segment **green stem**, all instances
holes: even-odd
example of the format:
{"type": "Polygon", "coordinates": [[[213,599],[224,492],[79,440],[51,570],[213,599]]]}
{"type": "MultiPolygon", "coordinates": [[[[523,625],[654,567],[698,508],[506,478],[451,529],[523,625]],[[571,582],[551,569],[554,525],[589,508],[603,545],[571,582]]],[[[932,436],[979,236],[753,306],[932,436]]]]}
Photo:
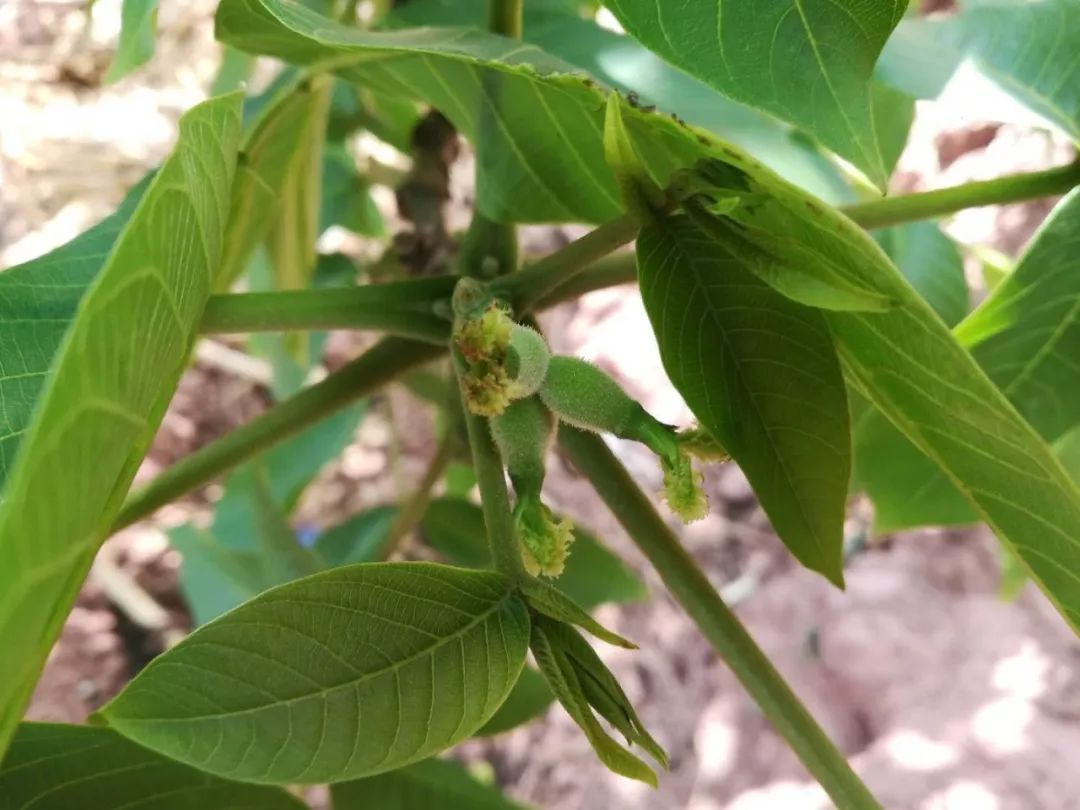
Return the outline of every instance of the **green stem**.
{"type": "Polygon", "coordinates": [[[470,224],[461,242],[458,261],[458,271],[460,275],[483,279],[492,279],[517,271],[519,260],[519,250],[516,227],[511,224],[500,223],[489,219],[477,209],[473,214],[470,224]]]}
{"type": "Polygon", "coordinates": [[[590,292],[615,286],[637,282],[637,263],[636,254],[632,251],[621,251],[605,257],[591,264],[537,302],[534,309],[541,310],[569,301],[575,300],[590,292]]]}
{"type": "Polygon", "coordinates": [[[517,542],[502,460],[491,436],[487,421],[469,411],[460,382],[464,361],[454,352],[454,366],[473,460],[492,560],[495,569],[509,577],[515,582],[525,579],[526,575],[517,542]]]}
{"type": "Polygon", "coordinates": [[[498,282],[495,286],[496,294],[504,295],[512,301],[516,312],[523,313],[530,311],[543,299],[570,281],[592,264],[635,239],[640,227],[632,217],[626,215],[602,225],[556,252],[530,265],[519,272],[498,282]]]}
{"type": "Polygon", "coordinates": [[[215,295],[210,298],[200,324],[200,331],[205,334],[331,329],[372,329],[444,345],[449,339],[450,323],[434,314],[433,307],[437,302],[446,300],[453,291],[453,279],[445,277],[426,280],[370,285],[339,289],[318,289],[215,295]]]}
{"type": "Polygon", "coordinates": [[[346,0],[344,6],[341,16],[341,21],[347,25],[355,25],[357,21],[357,16],[359,4],[359,0],[346,0]]]}
{"type": "Polygon", "coordinates": [[[1015,202],[1065,193],[1080,184],[1080,161],[1048,170],[1010,175],[985,181],[978,181],[943,189],[888,198],[846,206],[840,210],[854,221],[868,229],[939,217],[969,208],[1015,202]]]}
{"type": "Polygon", "coordinates": [[[398,550],[404,540],[423,518],[431,501],[433,489],[442,476],[452,458],[456,439],[453,430],[449,429],[443,437],[420,482],[410,495],[398,508],[393,521],[380,547],[376,559],[386,560],[398,550]]]}
{"type": "Polygon", "coordinates": [[[404,372],[438,357],[443,349],[426,344],[394,338],[386,338],[358,358],[320,382],[283,401],[252,421],[179,461],[126,501],[113,527],[116,531],[148,516],[165,504],[209,482],[260,452],[278,444],[350,403],[369,394],[404,372]]]}
{"type": "Polygon", "coordinates": [[[513,38],[521,39],[523,30],[523,0],[489,0],[488,28],[492,32],[513,38]]]}
{"type": "Polygon", "coordinates": [[[632,478],[599,436],[564,427],[559,430],[560,444],[580,471],[584,474],[662,578],[666,586],[744,685],[762,710],[841,810],[862,810],[880,806],[725,603],[632,478]]]}
{"type": "MultiPolygon", "coordinates": [[[[459,262],[459,275],[490,279],[516,271],[519,260],[516,226],[495,221],[482,214],[477,204],[461,247],[459,262]]],[[[483,77],[484,93],[490,103],[482,108],[477,128],[476,149],[476,184],[479,189],[485,182],[481,175],[484,161],[497,146],[497,131],[496,117],[505,88],[504,77],[490,72],[483,77]]],[[[491,32],[520,40],[522,33],[523,0],[488,0],[488,28],[491,32]]]]}

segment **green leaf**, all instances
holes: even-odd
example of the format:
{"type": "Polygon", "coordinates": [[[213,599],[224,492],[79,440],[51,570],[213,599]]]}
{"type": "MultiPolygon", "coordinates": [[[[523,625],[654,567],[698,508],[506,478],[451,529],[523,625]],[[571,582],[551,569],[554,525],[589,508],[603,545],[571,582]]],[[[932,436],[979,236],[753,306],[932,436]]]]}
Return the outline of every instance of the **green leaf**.
{"type": "Polygon", "coordinates": [[[690,0],[676,5],[657,0],[608,0],[606,4],[629,33],[668,61],[737,100],[777,116],[801,128],[862,170],[873,183],[883,188],[888,176],[876,124],[871,82],[875,61],[908,6],[906,0],[883,0],[871,4],[857,0],[784,0],[765,4],[739,0],[690,0]]]}
{"type": "Polygon", "coordinates": [[[225,781],[173,761],[134,744],[109,729],[83,726],[25,723],[19,726],[11,745],[0,766],[0,807],[8,810],[117,810],[128,807],[140,810],[194,810],[201,807],[217,810],[306,810],[307,805],[280,789],[225,781]]]}
{"type": "MultiPolygon", "coordinates": [[[[303,289],[309,287],[316,265],[316,242],[321,231],[322,177],[325,137],[332,85],[330,76],[319,76],[305,79],[300,88],[304,111],[298,132],[291,133],[296,140],[292,150],[288,154],[280,184],[260,191],[260,195],[269,192],[274,195],[275,209],[265,240],[274,270],[275,290],[303,289]]],[[[279,143],[277,154],[282,155],[279,143]]]]}
{"type": "MultiPolygon", "coordinates": [[[[1080,370],[1072,359],[1080,354],[1080,261],[1077,255],[1077,226],[1080,221],[1080,193],[1074,192],[1057,207],[1028,246],[1015,271],[1003,280],[986,301],[953,331],[961,343],[968,347],[984,371],[1034,429],[1049,442],[1054,442],[1080,421],[1080,404],[1074,394],[1080,387],[1080,370]]],[[[880,418],[867,418],[858,435],[857,478],[875,501],[878,527],[884,531],[933,524],[953,525],[973,522],[979,516],[964,503],[964,498],[931,461],[880,418]]]]}
{"type": "MultiPolygon", "coordinates": [[[[898,306],[883,314],[824,312],[847,372],[855,383],[914,444],[940,466],[952,482],[964,493],[1003,541],[1010,543],[1053,603],[1074,628],[1080,628],[1080,601],[1076,583],[1080,560],[1080,493],[1046,444],[1005,398],[927,305],[888,263],[874,257],[874,245],[866,244],[865,279],[876,278],[883,291],[897,298],[898,306]]],[[[831,233],[837,241],[853,245],[870,240],[852,224],[838,218],[831,233]]]]}
{"type": "Polygon", "coordinates": [[[120,39],[112,64],[104,77],[105,83],[113,83],[131,73],[151,60],[155,52],[158,0],[122,0],[120,39]]]}
{"type": "MultiPolygon", "coordinates": [[[[734,213],[742,202],[738,197],[724,196],[713,207],[719,214],[691,200],[684,204],[684,209],[699,229],[724,246],[734,261],[778,292],[795,302],[814,308],[862,311],[881,311],[891,306],[891,301],[873,290],[853,282],[842,269],[828,257],[796,240],[733,220],[728,215],[734,213]]],[[[752,200],[744,205],[756,204],[752,200]]]]}
{"type": "Polygon", "coordinates": [[[554,700],[554,695],[543,676],[529,666],[522,668],[521,674],[507,698],[487,723],[476,732],[476,736],[492,736],[508,731],[532,720],[544,713],[554,700]]]}
{"type": "Polygon", "coordinates": [[[565,623],[544,621],[544,631],[561,653],[572,662],[579,682],[590,705],[630,742],[641,746],[652,758],[666,769],[669,765],[667,754],[646,730],[625,693],[614,676],[585,639],[574,629],[565,623]]]}
{"type": "MultiPolygon", "coordinates": [[[[480,111],[498,109],[491,125],[483,128],[491,144],[490,159],[479,166],[479,209],[492,221],[607,221],[622,213],[613,174],[604,162],[602,138],[606,93],[593,79],[573,74],[573,67],[533,47],[480,31],[464,29],[416,29],[387,32],[362,31],[340,25],[280,0],[223,0],[217,15],[217,32],[228,44],[302,64],[333,64],[342,77],[385,93],[425,101],[443,111],[461,132],[475,141],[482,124],[480,111]],[[499,102],[494,108],[489,102],[497,89],[499,102]]],[[[707,155],[730,155],[754,172],[760,167],[734,149],[663,115],[641,108],[623,110],[627,132],[657,185],[666,186],[673,174],[707,155]]]]}
{"type": "Polygon", "coordinates": [[[958,65],[966,59],[1004,91],[1058,127],[1075,140],[1080,140],[1080,62],[1075,58],[1080,46],[1080,6],[1073,0],[1041,0],[1037,2],[996,1],[964,3],[961,13],[936,21],[906,21],[899,26],[903,36],[883,54],[883,77],[902,89],[922,97],[935,98],[958,65]]]}
{"type": "Polygon", "coordinates": [[[181,555],[180,588],[195,626],[204,624],[266,589],[262,566],[257,552],[230,548],[211,532],[188,523],[168,531],[170,543],[181,555]]]}
{"type": "MultiPolygon", "coordinates": [[[[0,750],[6,747],[48,651],[144,455],[187,360],[220,257],[240,129],[240,98],[228,95],[199,105],[181,119],[179,144],[157,174],[79,306],[77,315],[61,342],[6,482],[0,513],[0,642],[8,662],[0,686],[0,750]]],[[[18,355],[9,356],[4,346],[4,375],[23,373],[18,355]]],[[[23,312],[34,313],[39,303],[31,286],[23,312]]]]}
{"type": "MultiPolygon", "coordinates": [[[[302,492],[328,463],[337,457],[352,440],[359,422],[366,411],[366,402],[340,411],[266,452],[261,458],[268,472],[271,495],[290,513],[302,492]]],[[[247,465],[231,475],[226,483],[224,495],[217,505],[213,527],[232,546],[243,548],[253,546],[245,539],[252,536],[248,528],[255,525],[256,518],[250,495],[253,465],[247,465]]]]}
{"type": "Polygon", "coordinates": [[[553,585],[541,580],[523,582],[519,588],[528,605],[535,611],[553,619],[577,626],[599,639],[613,645],[627,649],[638,649],[637,645],[609,630],[598,622],[580,606],[553,585]]]}
{"type": "MultiPolygon", "coordinates": [[[[937,466],[912,444],[879,412],[860,399],[861,408],[853,430],[854,455],[853,490],[866,490],[875,504],[874,526],[878,532],[891,532],[918,525],[958,525],[974,522],[978,516],[969,501],[947,481],[937,466]]],[[[969,294],[961,256],[955,244],[934,223],[914,223],[876,231],[874,236],[908,281],[949,327],[958,323],[969,311],[969,294]]]]}
{"type": "Polygon", "coordinates": [[[230,47],[222,47],[221,61],[210,91],[210,95],[217,95],[242,89],[249,78],[254,67],[255,59],[249,55],[230,47]]]}
{"type": "Polygon", "coordinates": [[[449,760],[429,759],[411,766],[361,780],[334,785],[331,790],[335,810],[367,810],[372,807],[381,810],[519,810],[522,806],[512,801],[493,786],[482,783],[469,774],[461,764],[449,760]]]}
{"type": "Polygon", "coordinates": [[[954,326],[967,315],[970,308],[970,299],[961,256],[956,244],[932,222],[920,222],[878,230],[873,234],[890,258],[913,287],[930,305],[948,326],[954,326]]]}
{"type": "Polygon", "coordinates": [[[34,409],[50,368],[83,296],[103,267],[117,239],[124,229],[149,186],[151,174],[130,191],[116,212],[64,245],[43,256],[0,273],[0,403],[0,491],[14,464],[17,450],[27,431],[34,409]]]}
{"type": "Polygon", "coordinates": [[[875,128],[886,172],[891,176],[907,144],[915,116],[915,98],[901,91],[876,81],[871,87],[875,128]]]}
{"type": "MultiPolygon", "coordinates": [[[[692,124],[698,125],[748,150],[788,180],[833,203],[852,199],[851,189],[837,166],[809,139],[773,117],[731,99],[657,57],[632,38],[606,29],[581,16],[572,3],[548,5],[564,8],[538,9],[528,2],[525,9],[524,40],[577,67],[625,93],[635,93],[641,105],[660,105],[692,124]]],[[[389,19],[392,24],[486,26],[487,0],[412,0],[395,8],[389,19]]]]}
{"type": "Polygon", "coordinates": [[[822,313],[789,301],[747,271],[741,256],[707,235],[686,217],[676,216],[644,229],[637,242],[641,294],[656,334],[665,370],[703,426],[721,442],[743,469],[782,540],[802,563],[841,585],[844,511],[850,470],[850,439],[845,384],[822,313]]]}
{"type": "Polygon", "coordinates": [[[270,489],[269,474],[265,465],[256,462],[254,466],[251,493],[252,505],[255,513],[258,544],[258,556],[273,584],[284,582],[318,572],[322,568],[319,557],[311,550],[302,546],[281,505],[274,497],[270,489]]]}
{"type": "MultiPolygon", "coordinates": [[[[319,547],[311,551],[302,548],[286,520],[302,491],[330,459],[336,458],[351,440],[366,407],[363,403],[340,411],[241,467],[228,478],[223,496],[216,505],[213,524],[207,531],[188,523],[169,532],[171,543],[182,554],[180,585],[196,625],[204,624],[265,590],[320,569],[348,562],[369,561],[358,558],[326,559],[319,547]]],[[[324,541],[322,548],[346,554],[350,549],[324,541]]]]}
{"type": "Polygon", "coordinates": [[[606,162],[613,172],[625,208],[640,221],[647,221],[653,216],[652,211],[663,209],[665,201],[664,192],[650,178],[624,124],[621,109],[624,102],[617,93],[612,93],[607,100],[603,141],[606,162]]]}
{"type": "Polygon", "coordinates": [[[503,576],[424,563],[380,563],[338,568],[273,589],[205,626],[148,665],[100,714],[112,727],[141,744],[203,770],[246,781],[281,784],[344,781],[388,771],[427,758],[475,733],[494,713],[509,692],[523,665],[529,634],[529,613],[503,576]]]}
{"type": "Polygon", "coordinates": [[[933,42],[933,34],[939,25],[939,21],[915,18],[902,20],[888,41],[875,68],[875,78],[881,83],[896,88],[917,99],[936,99],[944,89],[962,60],[951,48],[943,47],[933,42]]]}
{"type": "MultiPolygon", "coordinates": [[[[220,290],[227,289],[244,271],[256,248],[270,232],[288,202],[296,218],[307,209],[295,208],[312,189],[300,182],[313,171],[317,174],[322,158],[321,148],[314,148],[324,132],[329,101],[329,90],[327,81],[306,81],[298,74],[285,74],[280,87],[270,93],[268,98],[257,106],[256,118],[244,140],[241,160],[233,193],[229,221],[229,238],[216,287],[220,290]]],[[[294,225],[312,231],[317,225],[318,208],[316,204],[314,223],[297,219],[294,225]]],[[[289,252],[288,246],[281,244],[276,246],[283,259],[289,252]]],[[[302,247],[298,239],[292,249],[297,256],[302,247]]],[[[315,236],[311,236],[310,246],[303,249],[314,251],[315,236]]]]}
{"type": "Polygon", "coordinates": [[[1080,354],[1080,258],[1078,232],[1080,228],[1080,192],[1075,191],[1059,204],[1035,235],[1013,273],[1000,283],[984,303],[955,329],[956,338],[971,351],[990,377],[1036,430],[1051,443],[1080,422],[1080,400],[1075,396],[1080,387],[1080,369],[1075,360],[1080,354]]]}
{"type": "Polygon", "coordinates": [[[658,787],[657,776],[646,763],[614,741],[597,721],[581,683],[581,672],[564,648],[563,625],[543,617],[538,617],[532,622],[530,647],[537,664],[557,698],[577,725],[582,729],[601,762],[614,773],[658,787]]]}
{"type": "Polygon", "coordinates": [[[968,498],[949,482],[940,469],[880,412],[865,402],[866,409],[857,422],[853,432],[855,455],[852,490],[866,492],[874,504],[874,530],[879,533],[889,533],[925,525],[945,526],[975,523],[980,517],[968,498]]]}
{"type": "Polygon", "coordinates": [[[362,512],[325,530],[317,539],[314,548],[326,567],[332,567],[362,562],[371,562],[376,560],[376,556],[394,519],[396,512],[395,507],[376,507],[362,512]]]}
{"type": "MultiPolygon", "coordinates": [[[[578,604],[588,609],[607,602],[626,602],[644,600],[648,594],[644,584],[624,563],[591,534],[575,526],[575,539],[563,574],[553,583],[578,604]]],[[[452,562],[476,568],[486,568],[491,566],[482,513],[479,507],[465,500],[450,498],[438,498],[431,503],[421,523],[421,531],[426,542],[452,562]]]]}
{"type": "Polygon", "coordinates": [[[322,197],[319,228],[321,232],[334,225],[339,225],[360,235],[370,237],[379,237],[385,235],[385,225],[381,214],[370,194],[370,183],[358,172],[355,161],[342,144],[327,144],[323,164],[322,197]]]}

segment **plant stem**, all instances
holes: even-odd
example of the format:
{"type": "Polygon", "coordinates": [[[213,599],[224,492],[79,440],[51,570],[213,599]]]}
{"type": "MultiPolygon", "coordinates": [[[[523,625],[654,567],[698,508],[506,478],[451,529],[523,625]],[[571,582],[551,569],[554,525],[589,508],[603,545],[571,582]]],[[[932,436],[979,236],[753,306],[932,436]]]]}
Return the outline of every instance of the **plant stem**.
{"type": "Polygon", "coordinates": [[[448,320],[438,317],[433,310],[435,303],[448,298],[453,288],[453,278],[441,277],[428,280],[369,285],[339,289],[317,289],[216,295],[209,300],[200,325],[203,334],[326,329],[371,329],[443,345],[449,340],[450,325],[448,320]]]}
{"type": "Polygon", "coordinates": [[[582,271],[574,275],[570,280],[556,288],[537,302],[534,309],[541,310],[578,298],[590,292],[615,286],[637,282],[637,265],[636,254],[632,251],[621,251],[605,257],[589,265],[582,271]]]}
{"type": "Polygon", "coordinates": [[[430,503],[433,489],[445,471],[453,455],[456,438],[452,429],[448,429],[443,437],[420,482],[407,499],[399,507],[376,556],[380,560],[386,560],[398,550],[402,542],[421,521],[430,503]]]}
{"type": "Polygon", "coordinates": [[[722,599],[632,478],[599,436],[563,426],[559,433],[560,445],[593,486],[659,574],[668,588],[743,684],[766,715],[841,810],[881,807],[838,751],[722,599]]]}
{"type": "Polygon", "coordinates": [[[523,0],[489,0],[488,27],[491,32],[513,38],[520,39],[523,31],[523,0]]]}
{"type": "MultiPolygon", "coordinates": [[[[479,278],[493,278],[517,271],[519,259],[516,225],[494,221],[483,214],[477,204],[469,227],[462,242],[459,257],[459,274],[479,278]]],[[[487,74],[482,78],[484,94],[489,101],[481,109],[477,126],[476,149],[476,184],[478,189],[483,186],[482,169],[483,159],[499,146],[495,136],[498,131],[495,118],[504,92],[503,77],[496,74],[487,74]]],[[[488,28],[491,32],[519,40],[522,35],[523,0],[488,0],[488,28]]]]}
{"type": "Polygon", "coordinates": [[[519,272],[494,284],[496,294],[504,295],[512,301],[515,311],[522,314],[532,310],[538,302],[572,279],[592,264],[635,239],[640,227],[632,217],[625,215],[600,226],[556,252],[530,265],[519,272]]]}
{"type": "Polygon", "coordinates": [[[443,349],[426,344],[394,338],[385,338],[358,358],[320,382],[283,401],[252,421],[179,461],[126,501],[113,527],[117,531],[153,513],[156,509],[212,480],[258,453],[276,445],[354,401],[368,395],[400,374],[439,356],[443,349]]]}
{"type": "Polygon", "coordinates": [[[359,4],[359,0],[345,0],[344,7],[341,16],[341,21],[348,25],[355,25],[357,21],[357,15],[359,4]]]}
{"type": "Polygon", "coordinates": [[[453,351],[455,375],[461,395],[462,410],[466,425],[481,502],[491,555],[494,568],[517,582],[524,580],[526,575],[517,542],[503,467],[502,459],[492,439],[486,419],[472,413],[468,408],[460,381],[465,362],[453,351]]]}
{"type": "Polygon", "coordinates": [[[1066,193],[1080,183],[1080,161],[1064,166],[1037,172],[1015,174],[989,180],[968,183],[953,187],[854,204],[840,209],[852,220],[868,229],[939,217],[969,208],[1014,202],[1066,193]]]}

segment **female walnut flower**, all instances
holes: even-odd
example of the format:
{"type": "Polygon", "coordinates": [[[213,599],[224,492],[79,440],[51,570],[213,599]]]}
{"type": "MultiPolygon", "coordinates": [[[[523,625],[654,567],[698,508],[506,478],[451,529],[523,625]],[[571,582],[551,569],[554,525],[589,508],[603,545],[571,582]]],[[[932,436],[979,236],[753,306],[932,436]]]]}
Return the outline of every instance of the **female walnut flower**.
{"type": "Polygon", "coordinates": [[[664,477],[663,497],[673,512],[687,523],[703,518],[708,512],[707,500],[701,487],[701,474],[695,470],[674,429],[658,421],[639,404],[628,396],[613,379],[592,364],[577,358],[558,356],[551,358],[545,380],[539,391],[541,399],[564,422],[587,430],[609,432],[619,437],[638,441],[644,444],[659,457],[664,477]]]}
{"type": "Polygon", "coordinates": [[[536,396],[515,401],[499,416],[490,420],[492,436],[500,451],[514,490],[516,500],[513,512],[513,518],[525,568],[530,575],[556,577],[563,572],[573,538],[573,524],[569,520],[556,518],[540,498],[545,474],[544,460],[553,441],[556,423],[553,415],[536,396]]]}
{"type": "Polygon", "coordinates": [[[466,367],[461,379],[467,405],[474,414],[490,417],[500,415],[512,401],[526,397],[536,392],[546,373],[550,353],[544,340],[536,331],[515,322],[499,302],[492,300],[481,309],[466,316],[459,314],[454,332],[454,346],[465,362],[466,367]]]}

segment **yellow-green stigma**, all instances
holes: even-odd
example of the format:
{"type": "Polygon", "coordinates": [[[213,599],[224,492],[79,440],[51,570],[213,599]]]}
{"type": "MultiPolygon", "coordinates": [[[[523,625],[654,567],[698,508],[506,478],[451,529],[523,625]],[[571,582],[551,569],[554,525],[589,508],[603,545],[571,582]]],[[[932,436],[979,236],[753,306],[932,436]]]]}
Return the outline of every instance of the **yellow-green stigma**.
{"type": "Polygon", "coordinates": [[[689,456],[680,452],[675,458],[674,463],[661,456],[664,486],[662,495],[669,507],[683,522],[688,523],[703,519],[708,513],[708,502],[702,487],[702,474],[693,467],[689,456]]]}
{"type": "Polygon", "coordinates": [[[557,577],[563,573],[570,546],[574,539],[572,522],[568,519],[557,520],[550,510],[536,498],[520,499],[514,511],[515,523],[521,548],[523,561],[526,571],[533,576],[557,577]]]}

